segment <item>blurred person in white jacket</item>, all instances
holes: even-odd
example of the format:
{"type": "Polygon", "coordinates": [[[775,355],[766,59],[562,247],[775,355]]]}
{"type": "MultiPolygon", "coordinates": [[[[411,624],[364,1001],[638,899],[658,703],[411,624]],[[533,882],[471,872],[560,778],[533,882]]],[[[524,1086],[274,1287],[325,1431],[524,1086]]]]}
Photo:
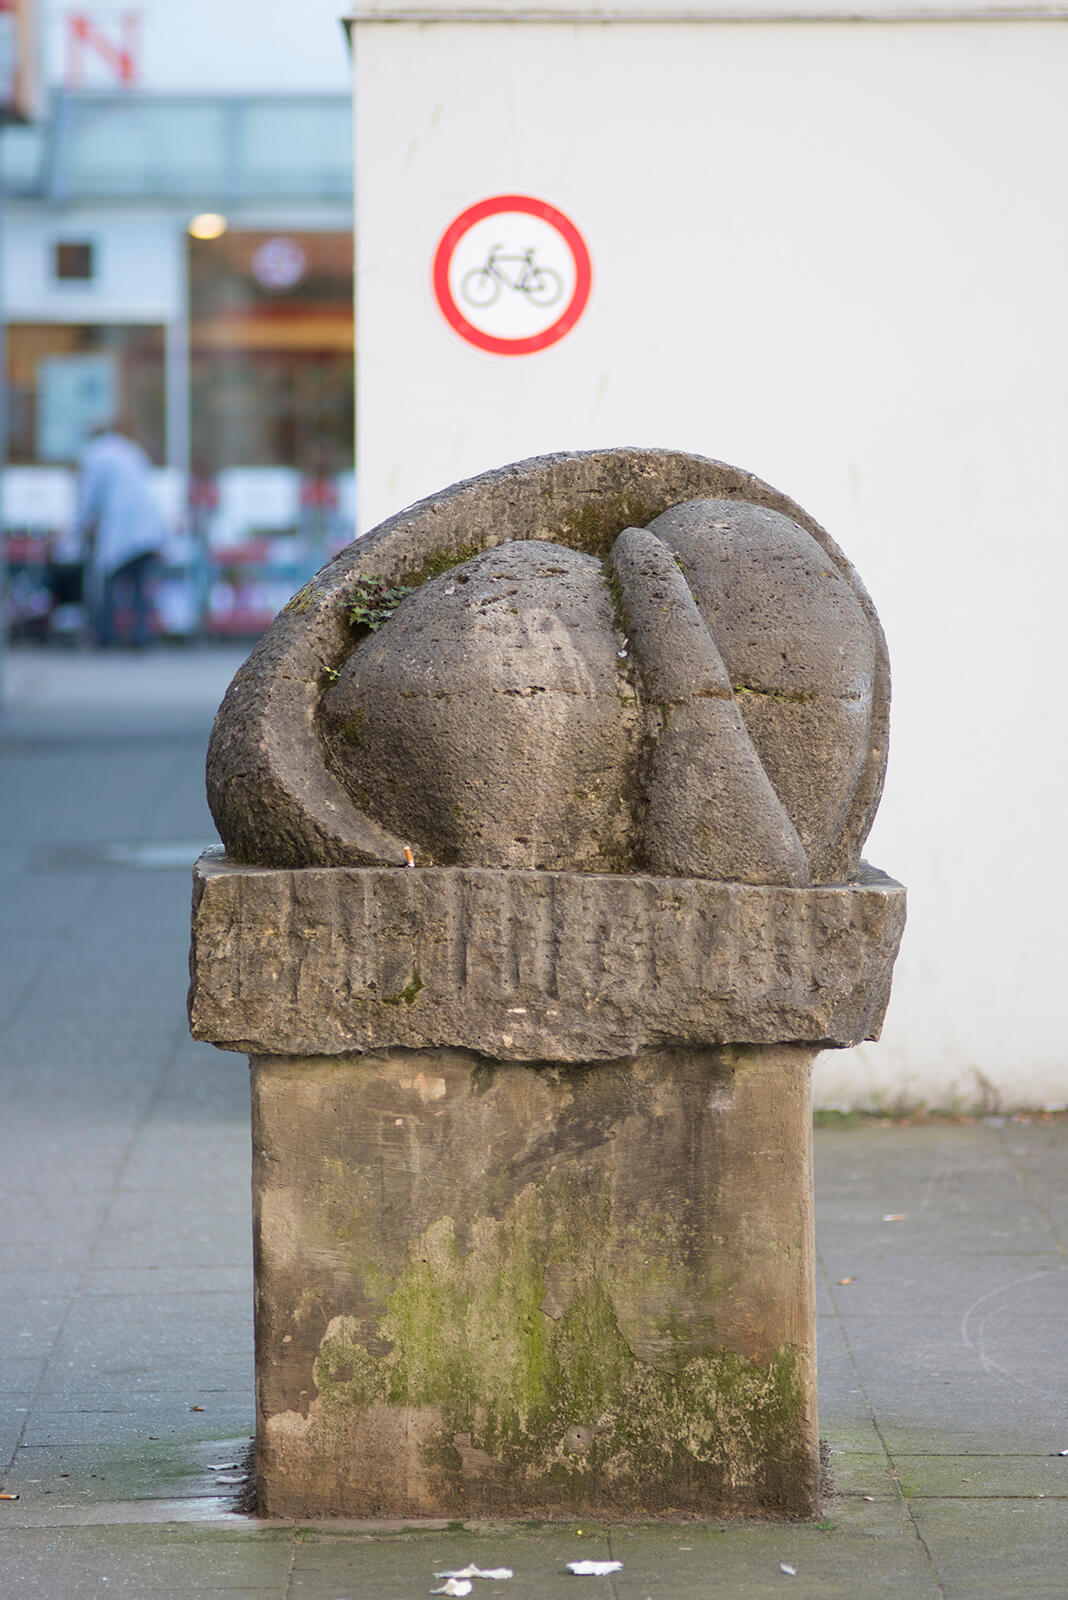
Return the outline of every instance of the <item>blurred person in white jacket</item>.
{"type": "Polygon", "coordinates": [[[141,647],[152,638],[152,612],[150,586],[164,540],[163,522],[152,489],[150,457],[115,423],[96,430],[81,456],[74,533],[80,544],[84,561],[85,598],[99,645],[104,649],[116,643],[116,617],[123,604],[128,605],[133,620],[128,642],[141,647]]]}

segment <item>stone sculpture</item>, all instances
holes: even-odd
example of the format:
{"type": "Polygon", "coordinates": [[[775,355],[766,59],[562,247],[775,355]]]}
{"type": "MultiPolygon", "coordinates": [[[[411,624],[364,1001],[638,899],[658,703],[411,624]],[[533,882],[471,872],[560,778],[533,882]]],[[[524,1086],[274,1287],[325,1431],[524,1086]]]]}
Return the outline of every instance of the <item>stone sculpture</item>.
{"type": "Polygon", "coordinates": [[[208,761],[209,797],[227,855],[197,865],[191,1013],[195,1035],[253,1056],[256,1152],[258,1446],[261,1504],[282,1513],[812,1511],[817,1497],[808,1071],[816,1050],[877,1035],[904,917],[903,890],[859,861],[885,774],[889,676],[879,620],[853,569],[817,523],[758,479],[721,464],[671,452],[623,450],[541,458],[472,480],[402,513],[347,549],[290,603],[235,679],[218,716],[208,761]]]}

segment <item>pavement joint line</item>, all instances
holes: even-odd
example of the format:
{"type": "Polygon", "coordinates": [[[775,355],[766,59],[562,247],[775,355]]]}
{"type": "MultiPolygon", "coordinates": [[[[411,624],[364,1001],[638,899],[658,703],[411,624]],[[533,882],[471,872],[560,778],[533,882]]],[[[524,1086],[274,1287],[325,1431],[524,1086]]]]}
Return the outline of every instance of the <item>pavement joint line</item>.
{"type": "Polygon", "coordinates": [[[942,1600],[946,1600],[946,1592],[931,1549],[918,1524],[906,1497],[901,1489],[900,1476],[862,1377],[849,1336],[838,1308],[827,1266],[817,1244],[816,1255],[824,1280],[858,1389],[868,1413],[873,1430],[878,1439],[898,1491],[899,1501],[904,1507],[915,1538],[924,1554],[931,1578],[942,1600]]]}
{"type": "Polygon", "coordinates": [[[18,1458],[28,1427],[41,1399],[45,1398],[44,1389],[55,1355],[91,1267],[93,1257],[119,1194],[123,1175],[130,1163],[134,1149],[152,1112],[162,1096],[182,1041],[176,1029],[170,1048],[163,1052],[155,1086],[139,1118],[128,1134],[122,1156],[118,1162],[106,1200],[97,1223],[87,1244],[74,1287],[67,1296],[63,1314],[48,1346],[37,1383],[30,1397],[25,1417],[18,1431],[12,1451],[4,1470],[5,1474],[12,1471],[18,1458]]]}
{"type": "Polygon", "coordinates": [[[290,1535],[289,1544],[289,1557],[282,1590],[283,1600],[291,1600],[299,1544],[298,1532],[296,1525],[290,1535]]]}
{"type": "Polygon", "coordinates": [[[925,1554],[932,1580],[937,1588],[938,1594],[946,1600],[947,1592],[930,1546],[917,1521],[912,1504],[915,1494],[906,1494],[902,1481],[902,1475],[890,1450],[886,1445],[881,1428],[876,1419],[875,1430],[883,1443],[887,1458],[891,1463],[891,1476],[896,1487],[900,1503],[903,1507],[916,1539],[925,1554]]]}
{"type": "MultiPolygon", "coordinates": [[[[612,1529],[610,1525],[606,1530],[605,1539],[608,1556],[611,1560],[618,1559],[618,1554],[613,1545],[612,1529]]],[[[615,1600],[621,1600],[617,1584],[617,1577],[615,1573],[610,1573],[607,1578],[609,1589],[615,1600]]]]}

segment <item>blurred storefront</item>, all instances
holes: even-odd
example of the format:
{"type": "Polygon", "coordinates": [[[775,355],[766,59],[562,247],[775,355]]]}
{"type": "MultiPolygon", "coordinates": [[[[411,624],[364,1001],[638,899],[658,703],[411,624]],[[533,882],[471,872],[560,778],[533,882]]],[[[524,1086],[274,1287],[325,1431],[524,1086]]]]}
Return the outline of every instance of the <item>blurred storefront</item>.
{"type": "Polygon", "coordinates": [[[350,106],[347,95],[224,96],[60,90],[36,125],[5,129],[0,148],[8,207],[2,261],[9,394],[8,459],[1,510],[11,572],[7,610],[13,630],[46,632],[57,623],[45,580],[49,554],[72,516],[77,458],[92,428],[117,419],[156,462],[159,492],[172,533],[157,609],[163,633],[256,634],[331,552],[351,536],[353,521],[352,231],[350,106]]]}

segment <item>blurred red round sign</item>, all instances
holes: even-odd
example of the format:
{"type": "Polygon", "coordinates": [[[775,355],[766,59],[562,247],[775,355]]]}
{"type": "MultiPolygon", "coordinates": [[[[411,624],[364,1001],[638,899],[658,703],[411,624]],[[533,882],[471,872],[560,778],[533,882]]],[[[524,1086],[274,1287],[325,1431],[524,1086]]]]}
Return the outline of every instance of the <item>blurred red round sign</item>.
{"type": "Polygon", "coordinates": [[[561,340],[577,324],[589,301],[592,279],[591,257],[582,235],[566,215],[547,202],[523,195],[499,195],[470,206],[449,225],[438,244],[433,263],[433,284],[436,300],[447,322],[465,341],[482,350],[501,355],[524,355],[543,350],[561,340]]]}

